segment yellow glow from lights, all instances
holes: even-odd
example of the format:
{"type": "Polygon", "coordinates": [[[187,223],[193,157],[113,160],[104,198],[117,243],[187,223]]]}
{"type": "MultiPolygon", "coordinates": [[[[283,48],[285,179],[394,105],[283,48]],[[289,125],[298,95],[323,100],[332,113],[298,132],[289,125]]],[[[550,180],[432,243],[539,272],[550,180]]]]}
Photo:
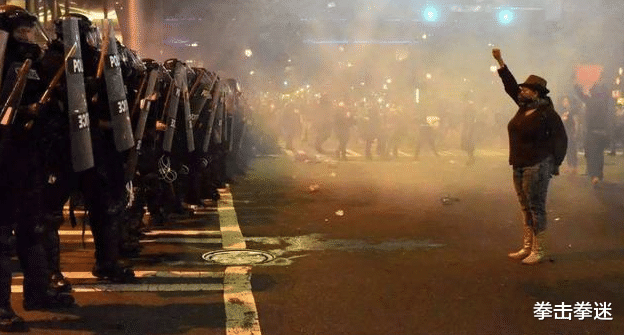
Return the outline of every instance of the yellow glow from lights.
{"type": "Polygon", "coordinates": [[[409,51],[406,49],[397,49],[395,53],[395,59],[400,62],[406,60],[409,56],[409,51]]]}
{"type": "Polygon", "coordinates": [[[440,125],[440,118],[437,116],[427,116],[426,119],[427,122],[430,126],[437,127],[440,125]]]}
{"type": "MultiPolygon", "coordinates": [[[[79,10],[70,6],[71,13],[72,12],[77,12],[83,14],[89,18],[92,21],[105,19],[105,14],[101,11],[91,11],[79,10]]],[[[116,13],[113,9],[113,11],[109,11],[107,14],[107,18],[112,20],[116,20],[117,18],[116,13]]],[[[64,6],[61,6],[62,10],[64,13],[64,6]]]]}

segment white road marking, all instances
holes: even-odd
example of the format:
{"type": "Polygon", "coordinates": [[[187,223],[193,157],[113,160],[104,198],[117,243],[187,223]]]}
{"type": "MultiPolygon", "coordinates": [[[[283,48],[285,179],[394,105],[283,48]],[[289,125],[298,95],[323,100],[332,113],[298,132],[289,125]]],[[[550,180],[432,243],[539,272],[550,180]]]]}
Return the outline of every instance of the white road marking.
{"type": "MultiPolygon", "coordinates": [[[[233,335],[246,334],[253,335],[260,335],[261,332],[257,310],[251,287],[251,266],[230,266],[225,269],[223,288],[226,317],[226,335],[233,335]]],[[[221,198],[219,201],[219,217],[222,234],[223,249],[246,249],[246,244],[238,223],[236,213],[233,206],[232,194],[227,190],[221,190],[221,198]]]]}
{"type": "Polygon", "coordinates": [[[217,236],[221,235],[221,231],[198,230],[179,230],[181,231],[175,230],[151,230],[153,231],[143,233],[147,236],[171,235],[194,236],[199,236],[206,235],[217,236]]]}
{"type": "Polygon", "coordinates": [[[140,240],[140,244],[147,243],[160,243],[183,244],[221,244],[221,238],[177,238],[173,237],[171,238],[160,238],[145,240],[140,240]]]}
{"type": "MultiPolygon", "coordinates": [[[[73,292],[82,293],[107,292],[188,292],[211,291],[223,291],[223,284],[109,284],[97,283],[95,284],[72,284],[73,292]]],[[[22,285],[12,285],[11,288],[12,292],[17,293],[23,293],[22,285]]]]}
{"type": "MultiPolygon", "coordinates": [[[[139,278],[223,278],[224,276],[223,272],[203,271],[134,271],[136,277],[139,278]]],[[[69,279],[97,279],[91,272],[84,272],[76,271],[74,272],[63,272],[64,276],[69,279]]],[[[15,275],[12,279],[23,279],[23,275],[15,275]]]]}
{"type": "MultiPolygon", "coordinates": [[[[172,237],[168,238],[162,237],[161,238],[149,239],[142,239],[139,241],[141,244],[152,243],[159,243],[182,244],[221,244],[221,239],[217,238],[187,238],[179,237],[181,238],[172,237]]],[[[74,239],[63,239],[63,242],[70,242],[70,241],[83,243],[83,240],[81,239],[76,240],[74,239]]],[[[94,243],[94,239],[91,237],[84,239],[84,243],[94,243]]]]}
{"type": "MultiPolygon", "coordinates": [[[[154,230],[142,233],[146,236],[176,235],[187,236],[206,236],[204,235],[213,236],[217,236],[221,235],[221,231],[197,230],[154,230]]],[[[59,230],[59,236],[82,236],[83,232],[78,230],[59,230]]],[[[85,236],[92,236],[91,231],[85,231],[85,236]]]]}

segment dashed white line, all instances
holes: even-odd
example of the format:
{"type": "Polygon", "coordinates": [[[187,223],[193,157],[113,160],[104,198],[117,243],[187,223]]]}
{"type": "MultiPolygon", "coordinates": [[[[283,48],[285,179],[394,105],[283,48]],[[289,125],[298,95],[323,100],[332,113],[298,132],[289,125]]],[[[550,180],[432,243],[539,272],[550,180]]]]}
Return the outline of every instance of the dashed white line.
{"type": "MultiPolygon", "coordinates": [[[[72,284],[72,288],[73,292],[82,293],[107,292],[189,292],[212,291],[223,291],[223,285],[214,283],[215,284],[114,284],[96,283],[94,284],[72,284]]],[[[12,292],[17,293],[23,293],[23,289],[22,285],[12,285],[11,288],[12,292]]]]}
{"type": "MultiPolygon", "coordinates": [[[[146,236],[176,235],[187,236],[203,236],[201,235],[217,236],[221,235],[221,231],[197,230],[154,230],[142,233],[146,236]]],[[[79,230],[59,230],[59,236],[80,236],[84,233],[79,230]]],[[[90,236],[93,234],[88,230],[84,232],[85,236],[89,235],[90,236]]]]}
{"type": "MultiPolygon", "coordinates": [[[[251,288],[251,266],[230,266],[225,269],[223,288],[226,317],[226,335],[233,335],[246,334],[251,335],[260,335],[261,333],[257,309],[251,288]]],[[[246,249],[246,244],[238,223],[236,213],[234,209],[232,195],[228,190],[221,190],[221,198],[219,201],[219,218],[221,227],[223,248],[232,250],[235,249],[246,249]]]]}
{"type": "MultiPolygon", "coordinates": [[[[223,272],[205,271],[134,271],[135,277],[140,278],[223,278],[224,276],[223,272]]],[[[64,276],[69,279],[96,279],[96,277],[90,272],[73,271],[75,272],[63,272],[64,276]]],[[[15,275],[12,279],[23,279],[23,275],[15,275]]]]}

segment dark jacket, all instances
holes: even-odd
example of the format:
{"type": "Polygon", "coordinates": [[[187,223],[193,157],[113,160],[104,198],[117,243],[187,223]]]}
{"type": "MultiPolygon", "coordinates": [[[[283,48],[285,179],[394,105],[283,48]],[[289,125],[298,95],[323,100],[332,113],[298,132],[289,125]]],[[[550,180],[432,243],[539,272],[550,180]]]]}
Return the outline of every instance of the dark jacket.
{"type": "MultiPolygon", "coordinates": [[[[527,116],[524,112],[528,109],[521,106],[508,125],[509,139],[509,163],[514,167],[523,167],[535,165],[552,155],[554,162],[556,166],[561,165],[567,151],[567,137],[563,123],[560,117],[554,109],[553,103],[548,96],[540,97],[540,101],[535,111],[527,116]]],[[[520,91],[516,80],[508,68],[505,66],[497,71],[503,82],[505,90],[518,106],[518,95],[520,91]]]]}
{"type": "Polygon", "coordinates": [[[609,90],[605,85],[597,84],[590,90],[590,95],[584,93],[579,86],[575,86],[577,96],[586,104],[585,121],[586,128],[589,132],[596,131],[601,131],[606,133],[610,125],[609,124],[612,120],[613,110],[614,104],[609,90]]]}

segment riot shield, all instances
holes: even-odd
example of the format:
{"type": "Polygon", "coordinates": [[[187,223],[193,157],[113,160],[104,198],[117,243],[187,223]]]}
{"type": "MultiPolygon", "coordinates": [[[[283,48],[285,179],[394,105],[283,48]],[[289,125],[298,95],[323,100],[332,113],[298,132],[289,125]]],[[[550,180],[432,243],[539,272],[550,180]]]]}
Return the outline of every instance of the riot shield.
{"type": "Polygon", "coordinates": [[[106,20],[109,26],[108,33],[108,44],[107,53],[105,56],[104,75],[108,97],[108,101],[115,144],[117,151],[122,152],[134,146],[134,141],[129,113],[129,109],[125,91],[124,83],[121,71],[121,63],[117,48],[117,44],[114,35],[114,30],[110,21],[106,20]]]}
{"type": "Polygon", "coordinates": [[[150,108],[155,95],[154,90],[158,76],[158,70],[154,69],[149,72],[149,73],[143,98],[137,96],[137,99],[141,98],[139,117],[135,131],[134,136],[136,143],[134,150],[131,151],[128,160],[128,165],[126,171],[126,180],[132,180],[135,173],[136,167],[138,160],[138,154],[141,149],[143,136],[150,108]]]}
{"type": "Polygon", "coordinates": [[[179,72],[179,79],[177,78],[181,86],[182,90],[183,105],[184,107],[183,113],[185,131],[187,144],[187,148],[188,152],[192,152],[196,149],[194,147],[193,126],[193,122],[191,116],[191,112],[189,95],[188,84],[188,79],[186,69],[182,68],[179,72]]]}
{"type": "Polygon", "coordinates": [[[232,152],[234,144],[235,131],[236,123],[236,113],[239,112],[235,109],[232,114],[228,114],[227,118],[228,124],[228,139],[227,137],[228,145],[228,152],[232,152]]]}
{"type": "Polygon", "coordinates": [[[198,75],[189,93],[190,99],[190,105],[193,122],[193,125],[195,125],[204,106],[210,97],[210,93],[216,80],[209,76],[205,69],[201,68],[195,68],[198,75]]]}
{"type": "Polygon", "coordinates": [[[221,115],[223,114],[224,106],[224,100],[222,95],[220,94],[215,102],[215,106],[212,111],[210,117],[206,131],[206,135],[203,142],[202,151],[207,154],[211,141],[214,136],[217,143],[221,143],[221,115]]]}
{"type": "Polygon", "coordinates": [[[154,101],[154,90],[158,76],[158,70],[150,70],[144,96],[140,103],[140,112],[139,117],[135,131],[134,136],[136,140],[136,148],[140,149],[149,111],[151,106],[151,102],[154,101]]]}
{"type": "Polygon", "coordinates": [[[227,108],[227,93],[223,93],[223,100],[221,112],[219,116],[219,134],[220,134],[218,142],[219,144],[223,144],[226,141],[227,137],[227,129],[228,131],[227,122],[227,113],[228,115],[227,108]]]}
{"type": "Polygon", "coordinates": [[[2,83],[4,78],[2,78],[2,76],[4,68],[4,61],[6,49],[6,47],[9,35],[6,31],[0,30],[0,87],[2,87],[2,83]]]}
{"type": "MultiPolygon", "coordinates": [[[[130,111],[130,117],[131,121],[137,120],[140,109],[141,102],[143,102],[142,96],[144,95],[150,71],[145,71],[147,72],[142,74],[140,83],[139,84],[132,107],[130,111]]],[[[136,142],[136,137],[135,140],[136,142]]]]}
{"type": "Polygon", "coordinates": [[[174,79],[178,76],[177,73],[181,71],[182,67],[179,62],[175,67],[173,76],[174,80],[171,81],[166,104],[165,108],[166,118],[166,128],[163,139],[163,150],[167,153],[171,153],[171,152],[176,125],[176,118],[178,110],[180,95],[181,97],[181,89],[177,82],[178,81],[174,79]]]}
{"type": "Polygon", "coordinates": [[[78,25],[78,19],[71,17],[66,17],[63,22],[63,31],[65,52],[68,53],[75,47],[75,56],[66,58],[65,73],[67,84],[68,109],[70,125],[70,136],[72,164],[74,171],[78,172],[86,170],[94,166],[91,137],[89,126],[89,115],[87,110],[87,106],[84,77],[84,69],[80,45],[78,25]]]}

